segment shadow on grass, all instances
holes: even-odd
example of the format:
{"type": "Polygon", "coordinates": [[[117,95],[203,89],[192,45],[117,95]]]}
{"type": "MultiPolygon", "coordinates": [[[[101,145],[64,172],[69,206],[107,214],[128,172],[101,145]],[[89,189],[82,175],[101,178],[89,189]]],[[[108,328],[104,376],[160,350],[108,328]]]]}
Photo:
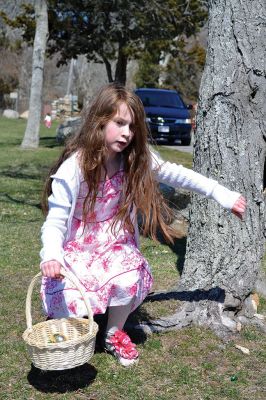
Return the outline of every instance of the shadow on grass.
{"type": "Polygon", "coordinates": [[[8,178],[21,179],[25,180],[29,179],[34,180],[39,180],[43,177],[42,176],[41,174],[29,174],[21,172],[13,171],[9,169],[10,170],[3,170],[0,174],[0,176],[8,178]]]}
{"type": "Polygon", "coordinates": [[[17,165],[7,166],[9,167],[5,169],[1,169],[0,176],[7,178],[19,179],[26,180],[44,180],[48,173],[51,166],[49,165],[45,165],[33,163],[21,163],[17,165]]]}
{"type": "MultiPolygon", "coordinates": [[[[148,313],[140,307],[136,308],[129,316],[127,321],[125,325],[125,330],[130,336],[132,340],[135,344],[142,344],[146,341],[147,337],[145,333],[141,331],[134,329],[134,326],[143,321],[149,322],[151,319],[148,313]]],[[[94,318],[95,322],[99,325],[99,330],[97,334],[95,350],[98,354],[105,351],[103,347],[104,332],[106,331],[106,327],[108,316],[108,309],[107,312],[104,314],[95,315],[94,318]]]]}
{"type": "Polygon", "coordinates": [[[20,138],[18,139],[12,139],[12,141],[9,137],[8,141],[6,140],[1,140],[0,138],[0,146],[2,150],[5,148],[11,149],[9,148],[11,147],[20,147],[21,143],[21,139],[20,138]]]}
{"type": "Polygon", "coordinates": [[[178,256],[177,259],[176,266],[180,276],[182,275],[185,260],[186,248],[187,239],[185,236],[184,238],[178,239],[176,239],[172,245],[170,242],[169,246],[172,251],[178,256]]]}
{"type": "Polygon", "coordinates": [[[135,326],[139,325],[141,323],[148,323],[152,320],[151,319],[150,315],[140,306],[130,314],[128,319],[125,325],[125,329],[128,333],[133,342],[134,343],[138,345],[139,344],[144,344],[147,339],[147,336],[145,332],[141,330],[137,329],[135,329],[135,326]]]}
{"type": "Polygon", "coordinates": [[[58,142],[54,136],[45,136],[40,138],[39,143],[41,147],[49,148],[53,148],[62,146],[62,144],[58,142]]]}
{"type": "Polygon", "coordinates": [[[214,287],[208,290],[198,289],[191,291],[182,290],[170,291],[166,291],[151,293],[146,297],[144,301],[151,301],[151,302],[155,301],[172,300],[176,300],[190,302],[197,302],[205,300],[212,301],[220,303],[224,303],[225,297],[225,290],[219,287],[214,287]]]}
{"type": "Polygon", "coordinates": [[[5,193],[3,194],[4,196],[7,200],[7,202],[12,202],[12,203],[25,205],[38,208],[39,209],[41,209],[41,204],[39,203],[35,203],[35,204],[28,202],[30,201],[16,199],[9,195],[10,194],[5,193]]]}
{"type": "Polygon", "coordinates": [[[39,391],[46,393],[64,393],[69,392],[76,391],[92,384],[95,379],[97,374],[97,370],[90,364],[87,363],[83,365],[75,368],[59,371],[44,371],[37,368],[32,364],[31,369],[27,376],[29,384],[39,391]]]}
{"type": "Polygon", "coordinates": [[[171,250],[177,255],[177,258],[176,267],[178,271],[180,276],[182,275],[185,259],[186,249],[187,237],[184,237],[179,239],[175,239],[173,243],[167,243],[160,232],[157,233],[158,240],[161,244],[168,245],[171,250]]]}

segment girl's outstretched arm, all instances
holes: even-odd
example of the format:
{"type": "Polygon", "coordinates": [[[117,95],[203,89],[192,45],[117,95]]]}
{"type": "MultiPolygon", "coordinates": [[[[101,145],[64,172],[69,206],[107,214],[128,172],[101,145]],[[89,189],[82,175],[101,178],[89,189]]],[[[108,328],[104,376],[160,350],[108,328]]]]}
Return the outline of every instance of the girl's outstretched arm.
{"type": "Polygon", "coordinates": [[[152,152],[152,168],[158,181],[174,188],[181,188],[201,194],[218,202],[221,206],[230,211],[242,219],[245,210],[246,204],[245,200],[240,193],[231,190],[218,183],[217,181],[206,177],[201,174],[177,164],[162,160],[162,159],[152,152]]]}

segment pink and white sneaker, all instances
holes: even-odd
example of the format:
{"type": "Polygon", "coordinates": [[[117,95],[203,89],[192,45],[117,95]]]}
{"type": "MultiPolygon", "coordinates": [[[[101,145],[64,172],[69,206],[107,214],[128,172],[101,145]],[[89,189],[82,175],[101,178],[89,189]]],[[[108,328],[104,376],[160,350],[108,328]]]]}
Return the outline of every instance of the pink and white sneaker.
{"type": "Polygon", "coordinates": [[[137,364],[139,359],[139,355],[136,349],[136,344],[132,343],[130,338],[124,331],[118,330],[113,334],[106,335],[104,346],[105,350],[107,351],[115,357],[116,357],[120,364],[126,367],[132,366],[137,364]]]}

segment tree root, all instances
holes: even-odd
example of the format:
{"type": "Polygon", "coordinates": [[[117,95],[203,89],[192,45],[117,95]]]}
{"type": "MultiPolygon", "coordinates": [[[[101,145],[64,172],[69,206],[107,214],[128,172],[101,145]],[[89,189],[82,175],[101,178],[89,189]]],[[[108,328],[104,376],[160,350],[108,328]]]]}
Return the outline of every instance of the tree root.
{"type": "Polygon", "coordinates": [[[159,319],[142,322],[134,326],[134,329],[140,330],[147,334],[158,333],[177,330],[193,325],[206,327],[210,329],[220,338],[224,341],[231,340],[237,334],[238,334],[244,325],[253,325],[266,334],[266,321],[264,317],[257,314],[255,309],[252,314],[249,307],[248,312],[245,311],[245,305],[249,302],[245,301],[241,303],[239,299],[231,297],[233,295],[225,296],[219,288],[213,288],[208,291],[203,291],[185,292],[161,292],[149,295],[147,301],[155,301],[165,299],[177,299],[182,301],[176,312],[173,314],[159,319]]]}
{"type": "Polygon", "coordinates": [[[266,334],[266,318],[265,318],[262,320],[255,315],[251,318],[248,318],[244,316],[239,316],[238,318],[240,323],[245,326],[254,326],[264,333],[266,334]]]}

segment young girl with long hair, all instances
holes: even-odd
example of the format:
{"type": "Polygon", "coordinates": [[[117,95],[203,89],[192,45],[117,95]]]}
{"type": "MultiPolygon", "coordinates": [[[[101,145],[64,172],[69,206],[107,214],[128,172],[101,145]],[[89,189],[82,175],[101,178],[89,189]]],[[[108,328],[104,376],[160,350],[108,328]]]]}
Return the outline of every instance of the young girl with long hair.
{"type": "Polygon", "coordinates": [[[245,199],[238,193],[230,191],[216,182],[181,166],[165,162],[152,153],[148,144],[148,133],[143,105],[138,97],[124,87],[117,84],[109,84],[101,89],[86,114],[79,132],[68,141],[59,159],[52,169],[46,184],[43,207],[47,214],[46,220],[42,228],[41,268],[43,276],[41,291],[44,309],[48,317],[57,318],[70,316],[81,317],[86,315],[85,305],[78,292],[67,279],[62,279],[60,272],[61,267],[71,270],[77,277],[83,286],[90,302],[94,314],[104,314],[108,307],[108,318],[104,341],[104,348],[116,357],[123,366],[129,366],[138,362],[138,353],[136,347],[122,329],[130,313],[140,305],[150,290],[152,283],[152,274],[149,266],[139,249],[137,214],[142,215],[143,232],[155,238],[158,227],[167,241],[172,241],[177,235],[170,225],[172,213],[158,189],[158,181],[173,187],[179,187],[194,191],[213,199],[242,218],[246,206],[245,199]]]}

